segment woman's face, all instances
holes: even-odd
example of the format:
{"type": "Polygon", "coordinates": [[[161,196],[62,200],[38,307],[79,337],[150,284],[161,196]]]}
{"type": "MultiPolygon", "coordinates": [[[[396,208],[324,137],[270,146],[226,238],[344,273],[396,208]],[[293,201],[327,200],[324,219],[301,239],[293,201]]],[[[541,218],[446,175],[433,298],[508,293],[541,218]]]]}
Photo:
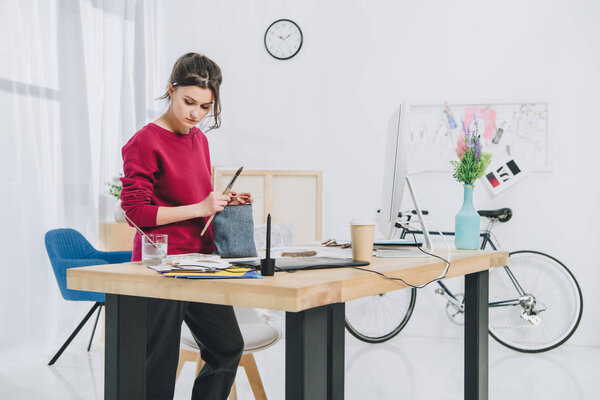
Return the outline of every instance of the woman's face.
{"type": "Polygon", "coordinates": [[[182,86],[180,87],[169,85],[169,91],[171,95],[171,108],[173,117],[181,130],[186,132],[201,121],[210,111],[213,104],[213,95],[211,90],[202,88],[198,86],[182,86]]]}

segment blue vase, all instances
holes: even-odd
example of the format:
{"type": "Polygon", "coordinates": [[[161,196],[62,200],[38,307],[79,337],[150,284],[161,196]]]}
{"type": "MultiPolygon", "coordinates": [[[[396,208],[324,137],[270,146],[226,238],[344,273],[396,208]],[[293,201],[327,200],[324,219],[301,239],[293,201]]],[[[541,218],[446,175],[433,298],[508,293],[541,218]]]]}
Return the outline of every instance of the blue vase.
{"type": "Polygon", "coordinates": [[[480,217],[473,205],[473,190],[474,186],[464,184],[464,198],[462,207],[457,214],[455,218],[455,247],[458,249],[472,250],[479,249],[480,245],[480,217]]]}

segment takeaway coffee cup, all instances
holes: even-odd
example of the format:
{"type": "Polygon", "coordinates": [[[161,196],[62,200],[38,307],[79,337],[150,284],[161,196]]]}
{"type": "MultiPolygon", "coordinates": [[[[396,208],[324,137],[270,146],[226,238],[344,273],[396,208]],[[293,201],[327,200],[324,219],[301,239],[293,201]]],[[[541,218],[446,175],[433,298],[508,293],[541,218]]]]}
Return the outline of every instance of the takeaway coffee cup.
{"type": "Polygon", "coordinates": [[[366,218],[355,218],[350,221],[351,229],[351,235],[353,259],[361,261],[365,261],[370,263],[372,259],[375,225],[373,220],[366,218]]]}

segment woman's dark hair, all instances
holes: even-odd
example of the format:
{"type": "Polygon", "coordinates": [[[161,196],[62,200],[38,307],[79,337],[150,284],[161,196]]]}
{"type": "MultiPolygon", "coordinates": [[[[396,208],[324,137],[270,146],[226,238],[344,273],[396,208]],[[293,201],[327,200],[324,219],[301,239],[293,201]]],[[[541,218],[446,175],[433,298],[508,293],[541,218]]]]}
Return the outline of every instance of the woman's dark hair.
{"type": "MultiPolygon", "coordinates": [[[[177,59],[173,67],[169,82],[176,87],[187,86],[198,86],[202,88],[211,90],[213,97],[213,105],[212,114],[214,121],[213,125],[208,128],[207,131],[220,127],[221,122],[220,117],[221,110],[220,99],[220,86],[222,82],[222,76],[220,68],[214,61],[203,55],[196,53],[186,53],[177,59]]],[[[167,90],[160,98],[170,101],[169,91],[167,86],[167,90]]]]}

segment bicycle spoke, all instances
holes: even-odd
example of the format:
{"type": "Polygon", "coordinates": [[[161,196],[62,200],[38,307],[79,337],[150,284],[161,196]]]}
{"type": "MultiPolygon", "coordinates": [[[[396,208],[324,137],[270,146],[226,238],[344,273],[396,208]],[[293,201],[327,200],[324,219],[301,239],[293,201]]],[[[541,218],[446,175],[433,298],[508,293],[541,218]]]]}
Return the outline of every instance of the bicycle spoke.
{"type": "MultiPolygon", "coordinates": [[[[496,340],[505,345],[516,350],[532,352],[545,351],[565,341],[576,329],[581,313],[579,289],[577,283],[562,264],[544,254],[533,252],[517,252],[511,254],[509,260],[510,270],[525,292],[525,296],[521,297],[519,306],[490,306],[490,331],[496,340]]],[[[502,274],[490,273],[490,302],[511,298],[510,293],[514,290],[502,274]]]]}
{"type": "Polygon", "coordinates": [[[400,290],[351,301],[347,303],[346,310],[346,325],[349,331],[359,339],[367,341],[382,341],[395,335],[404,325],[407,319],[407,313],[411,313],[413,306],[411,302],[413,292],[410,290],[400,290]]]}

